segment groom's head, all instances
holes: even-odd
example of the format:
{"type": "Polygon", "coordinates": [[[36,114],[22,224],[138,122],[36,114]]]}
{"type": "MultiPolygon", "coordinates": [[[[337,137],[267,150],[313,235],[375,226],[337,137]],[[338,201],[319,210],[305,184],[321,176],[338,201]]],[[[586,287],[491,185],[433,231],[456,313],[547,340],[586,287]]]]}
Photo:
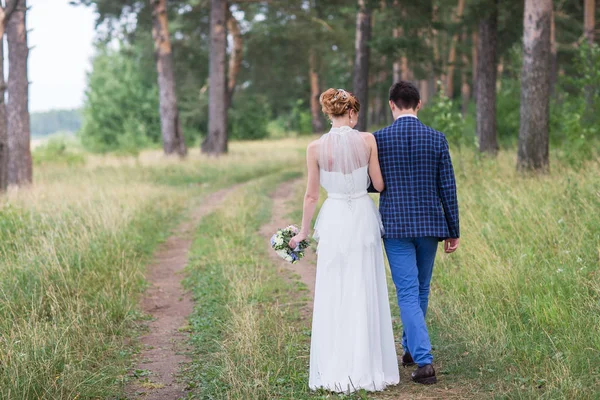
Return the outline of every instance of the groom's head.
{"type": "Polygon", "coordinates": [[[411,114],[416,114],[419,110],[421,106],[420,94],[417,88],[412,83],[404,81],[400,81],[392,85],[389,92],[389,102],[392,113],[395,119],[402,114],[410,113],[411,114]]]}

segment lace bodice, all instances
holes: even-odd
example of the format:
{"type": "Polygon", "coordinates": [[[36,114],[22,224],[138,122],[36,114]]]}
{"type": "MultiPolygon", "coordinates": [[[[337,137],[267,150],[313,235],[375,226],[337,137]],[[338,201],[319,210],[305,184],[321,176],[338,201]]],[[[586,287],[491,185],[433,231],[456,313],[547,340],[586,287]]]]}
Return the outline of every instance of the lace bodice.
{"type": "Polygon", "coordinates": [[[333,128],[320,139],[319,152],[320,182],[332,198],[341,195],[350,197],[365,193],[370,183],[368,172],[368,165],[370,153],[369,147],[363,138],[360,132],[347,126],[333,128]]]}

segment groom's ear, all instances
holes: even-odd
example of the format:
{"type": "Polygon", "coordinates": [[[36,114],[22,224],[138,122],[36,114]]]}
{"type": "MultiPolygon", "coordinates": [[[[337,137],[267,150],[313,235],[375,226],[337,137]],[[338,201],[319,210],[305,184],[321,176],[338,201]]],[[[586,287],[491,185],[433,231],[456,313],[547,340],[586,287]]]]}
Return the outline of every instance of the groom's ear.
{"type": "Polygon", "coordinates": [[[394,111],[395,107],[396,107],[394,102],[391,100],[389,100],[389,105],[392,112],[394,111]]]}
{"type": "Polygon", "coordinates": [[[421,109],[422,105],[422,101],[420,99],[416,107],[415,111],[417,112],[421,109]]]}

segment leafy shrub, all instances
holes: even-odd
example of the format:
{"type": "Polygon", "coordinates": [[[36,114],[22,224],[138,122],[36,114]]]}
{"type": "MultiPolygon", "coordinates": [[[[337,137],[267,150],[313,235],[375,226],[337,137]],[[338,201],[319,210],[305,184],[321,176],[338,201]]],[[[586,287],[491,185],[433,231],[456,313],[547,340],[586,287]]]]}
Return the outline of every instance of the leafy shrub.
{"type": "Polygon", "coordinates": [[[473,133],[469,134],[465,132],[465,122],[462,116],[454,102],[444,94],[441,88],[436,95],[423,109],[419,114],[420,119],[426,124],[439,131],[445,134],[448,141],[452,144],[459,146],[464,146],[473,143],[473,133]]]}
{"type": "Polygon", "coordinates": [[[312,134],[312,118],[310,110],[308,106],[304,100],[297,100],[292,109],[290,113],[290,117],[289,121],[291,130],[296,132],[300,134],[312,134]]]}
{"type": "Polygon", "coordinates": [[[228,113],[230,138],[241,140],[254,140],[263,139],[268,136],[268,126],[270,118],[270,110],[267,102],[264,97],[257,95],[250,95],[240,91],[234,98],[233,104],[228,113]]]}
{"type": "Polygon", "coordinates": [[[520,126],[520,91],[521,89],[519,80],[509,79],[503,79],[500,90],[497,92],[496,103],[497,101],[496,110],[497,135],[498,143],[504,147],[512,147],[517,144],[520,126]]]}
{"type": "Polygon", "coordinates": [[[140,150],[154,143],[148,136],[147,127],[144,123],[140,122],[137,118],[130,116],[123,122],[123,131],[117,138],[118,149],[117,149],[116,153],[128,155],[137,155],[140,150]]]}
{"type": "Polygon", "coordinates": [[[155,81],[151,82],[140,73],[136,59],[125,53],[129,50],[125,45],[118,51],[100,47],[93,61],[93,68],[88,77],[88,86],[84,109],[84,121],[81,131],[82,144],[88,149],[95,152],[104,152],[121,150],[130,153],[141,146],[151,143],[160,143],[161,137],[158,91],[155,81]]]}
{"type": "Polygon", "coordinates": [[[584,44],[579,48],[579,52],[574,62],[577,73],[571,77],[563,78],[560,83],[560,87],[551,106],[550,135],[552,147],[556,149],[558,157],[575,168],[583,165],[585,161],[592,159],[597,156],[596,149],[600,140],[600,117],[596,112],[600,103],[600,72],[597,67],[600,63],[600,47],[596,45],[590,46],[584,44]]]}
{"type": "MultiPolygon", "coordinates": [[[[278,138],[302,135],[307,135],[312,133],[312,119],[310,111],[305,101],[298,99],[293,105],[289,113],[284,115],[281,115],[269,124],[270,137],[278,138]]],[[[327,124],[324,129],[328,130],[327,124]]]]}
{"type": "Polygon", "coordinates": [[[45,143],[35,148],[32,155],[34,165],[53,164],[65,164],[71,166],[81,165],[85,163],[85,155],[74,149],[73,141],[61,136],[48,139],[45,143]]]}
{"type": "Polygon", "coordinates": [[[197,90],[197,87],[194,82],[188,83],[191,78],[184,76],[179,78],[177,84],[179,113],[185,141],[188,147],[199,147],[208,130],[208,122],[209,96],[208,89],[197,90]]]}

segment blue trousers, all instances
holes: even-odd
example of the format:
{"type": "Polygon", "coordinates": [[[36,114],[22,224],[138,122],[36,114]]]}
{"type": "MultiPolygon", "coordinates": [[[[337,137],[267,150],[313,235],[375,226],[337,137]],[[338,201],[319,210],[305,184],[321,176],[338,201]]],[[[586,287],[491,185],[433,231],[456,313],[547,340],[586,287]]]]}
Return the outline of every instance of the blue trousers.
{"type": "Polygon", "coordinates": [[[396,289],[401,318],[404,329],[402,343],[405,351],[411,354],[416,364],[420,367],[432,363],[431,345],[425,320],[428,304],[430,285],[438,243],[438,239],[433,237],[423,237],[421,238],[384,238],[385,249],[390,266],[392,276],[396,289]]]}

